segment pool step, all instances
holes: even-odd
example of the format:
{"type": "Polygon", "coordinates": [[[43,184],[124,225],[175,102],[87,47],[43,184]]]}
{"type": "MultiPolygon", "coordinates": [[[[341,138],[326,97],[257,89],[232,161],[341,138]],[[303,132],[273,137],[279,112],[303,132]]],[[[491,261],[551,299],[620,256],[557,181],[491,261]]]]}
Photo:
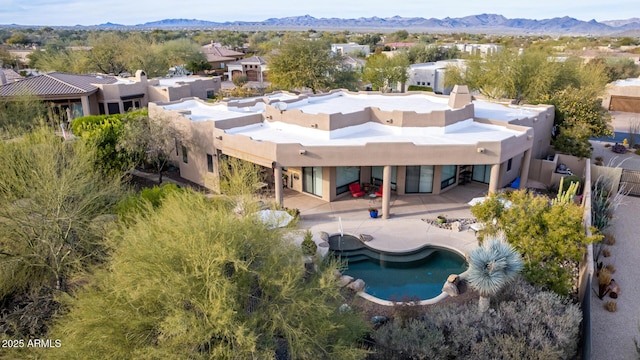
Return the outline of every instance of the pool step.
{"type": "Polygon", "coordinates": [[[359,249],[344,251],[340,251],[332,250],[334,254],[348,260],[350,262],[354,262],[367,260],[371,260],[383,262],[408,263],[420,261],[426,259],[435,253],[438,249],[426,248],[416,252],[392,254],[393,253],[383,253],[372,250],[368,248],[361,248],[359,249]]]}

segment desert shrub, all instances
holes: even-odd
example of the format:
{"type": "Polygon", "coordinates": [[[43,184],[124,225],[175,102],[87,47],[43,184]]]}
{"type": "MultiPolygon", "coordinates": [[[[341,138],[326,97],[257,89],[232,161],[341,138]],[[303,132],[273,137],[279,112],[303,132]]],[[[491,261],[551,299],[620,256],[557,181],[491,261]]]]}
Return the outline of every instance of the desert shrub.
{"type": "Polygon", "coordinates": [[[623,154],[627,152],[627,148],[624,145],[615,143],[616,144],[611,147],[611,150],[615,153],[623,154]]]}
{"type": "Polygon", "coordinates": [[[406,321],[415,318],[419,317],[422,313],[421,307],[418,306],[419,298],[414,296],[415,297],[404,297],[400,302],[393,301],[393,317],[401,321],[406,321]]]}
{"type": "Polygon", "coordinates": [[[612,146],[610,143],[607,143],[603,146],[606,148],[608,148],[612,146]]]}
{"type": "Polygon", "coordinates": [[[614,235],[612,234],[605,234],[604,237],[604,242],[605,244],[610,246],[615,244],[616,243],[616,239],[614,235]]]}
{"type": "Polygon", "coordinates": [[[611,254],[610,250],[605,248],[602,252],[602,255],[605,257],[610,257],[611,255],[611,254]]]}
{"type": "Polygon", "coordinates": [[[394,321],[384,325],[372,335],[382,345],[412,354],[413,358],[446,358],[450,355],[456,358],[484,359],[493,358],[542,359],[571,359],[576,356],[582,315],[578,305],[572,303],[567,299],[549,291],[545,291],[531,285],[520,278],[493,299],[492,309],[485,313],[479,313],[475,302],[434,307],[423,317],[405,322],[404,328],[401,322],[394,321]],[[440,339],[436,346],[432,345],[433,339],[440,339]]]}
{"type": "Polygon", "coordinates": [[[305,255],[309,255],[311,256],[316,254],[317,249],[317,245],[312,239],[312,234],[308,229],[305,233],[304,238],[301,244],[303,254],[305,255]]]}
{"type": "Polygon", "coordinates": [[[606,264],[604,268],[611,274],[614,274],[616,271],[616,269],[614,265],[612,264],[606,264]]]}
{"type": "Polygon", "coordinates": [[[445,359],[450,355],[456,355],[449,351],[449,347],[446,344],[445,337],[442,330],[436,327],[435,324],[425,319],[411,319],[405,322],[397,318],[383,326],[373,334],[373,338],[377,343],[401,352],[407,355],[411,359],[445,359]]]}
{"type": "Polygon", "coordinates": [[[604,305],[604,307],[607,311],[612,312],[616,312],[617,310],[617,303],[613,301],[607,301],[604,305]]]}
{"type": "Polygon", "coordinates": [[[432,87],[413,85],[409,85],[407,90],[410,91],[422,91],[433,92],[433,88],[432,87]]]}
{"type": "Polygon", "coordinates": [[[640,149],[635,149],[634,153],[637,155],[640,155],[640,149]]]}
{"type": "Polygon", "coordinates": [[[152,188],[145,188],[138,194],[131,195],[120,202],[116,207],[116,211],[122,220],[126,220],[145,210],[148,204],[154,208],[160,207],[162,201],[168,194],[182,190],[179,186],[171,183],[168,183],[161,186],[155,186],[152,188]]]}

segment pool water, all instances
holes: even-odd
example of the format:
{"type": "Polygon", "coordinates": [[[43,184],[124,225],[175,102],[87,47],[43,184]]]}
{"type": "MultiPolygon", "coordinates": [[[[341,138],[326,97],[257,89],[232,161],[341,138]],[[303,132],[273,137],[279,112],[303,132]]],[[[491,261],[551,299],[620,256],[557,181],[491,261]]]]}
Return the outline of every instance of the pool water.
{"type": "Polygon", "coordinates": [[[466,270],[466,260],[461,256],[445,250],[437,250],[422,261],[409,263],[387,262],[371,259],[358,261],[354,263],[348,261],[348,269],[342,273],[363,280],[366,285],[366,293],[381,299],[393,301],[402,301],[418,299],[423,300],[433,298],[441,294],[443,285],[450,274],[460,274],[466,270]]]}
{"type": "Polygon", "coordinates": [[[392,301],[406,301],[431,299],[441,294],[443,285],[450,274],[460,274],[467,270],[467,263],[463,256],[451,250],[432,246],[427,246],[413,251],[402,253],[395,253],[381,251],[371,248],[354,236],[348,235],[334,235],[329,238],[329,247],[333,254],[346,261],[347,267],[343,274],[351,276],[355,279],[361,279],[366,283],[365,292],[377,298],[392,301]]]}

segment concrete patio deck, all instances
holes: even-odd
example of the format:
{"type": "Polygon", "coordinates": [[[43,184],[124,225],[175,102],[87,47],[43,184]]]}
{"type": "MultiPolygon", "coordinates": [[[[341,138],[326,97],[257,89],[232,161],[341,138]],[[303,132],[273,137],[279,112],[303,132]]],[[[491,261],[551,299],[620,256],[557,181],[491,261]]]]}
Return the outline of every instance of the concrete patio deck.
{"type": "Polygon", "coordinates": [[[301,213],[300,228],[310,230],[314,236],[314,240],[319,241],[319,232],[324,231],[331,235],[340,233],[341,226],[344,233],[353,235],[368,234],[374,238],[366,244],[379,250],[400,252],[411,250],[427,244],[431,244],[450,248],[464,254],[477,246],[477,239],[474,232],[464,228],[459,232],[440,228],[431,225],[421,219],[433,219],[442,214],[449,219],[458,218],[471,218],[470,207],[467,203],[473,198],[487,195],[488,185],[471,183],[463,186],[458,186],[440,195],[409,195],[397,196],[392,191],[390,219],[370,218],[367,208],[372,207],[381,208],[380,198],[370,198],[366,196],[357,199],[347,195],[342,199],[329,203],[308,195],[285,190],[284,205],[289,208],[298,208],[301,213]]]}

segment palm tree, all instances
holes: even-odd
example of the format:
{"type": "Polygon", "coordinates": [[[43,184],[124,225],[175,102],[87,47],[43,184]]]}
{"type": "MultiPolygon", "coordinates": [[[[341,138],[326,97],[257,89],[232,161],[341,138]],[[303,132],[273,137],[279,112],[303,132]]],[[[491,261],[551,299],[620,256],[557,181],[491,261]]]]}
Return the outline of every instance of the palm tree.
{"type": "Polygon", "coordinates": [[[469,268],[466,274],[466,277],[470,285],[479,292],[480,296],[479,305],[479,311],[484,312],[489,309],[490,297],[496,295],[504,286],[513,281],[518,273],[522,268],[523,263],[520,255],[514,247],[506,242],[505,235],[501,233],[485,239],[482,245],[469,253],[469,268]]]}

